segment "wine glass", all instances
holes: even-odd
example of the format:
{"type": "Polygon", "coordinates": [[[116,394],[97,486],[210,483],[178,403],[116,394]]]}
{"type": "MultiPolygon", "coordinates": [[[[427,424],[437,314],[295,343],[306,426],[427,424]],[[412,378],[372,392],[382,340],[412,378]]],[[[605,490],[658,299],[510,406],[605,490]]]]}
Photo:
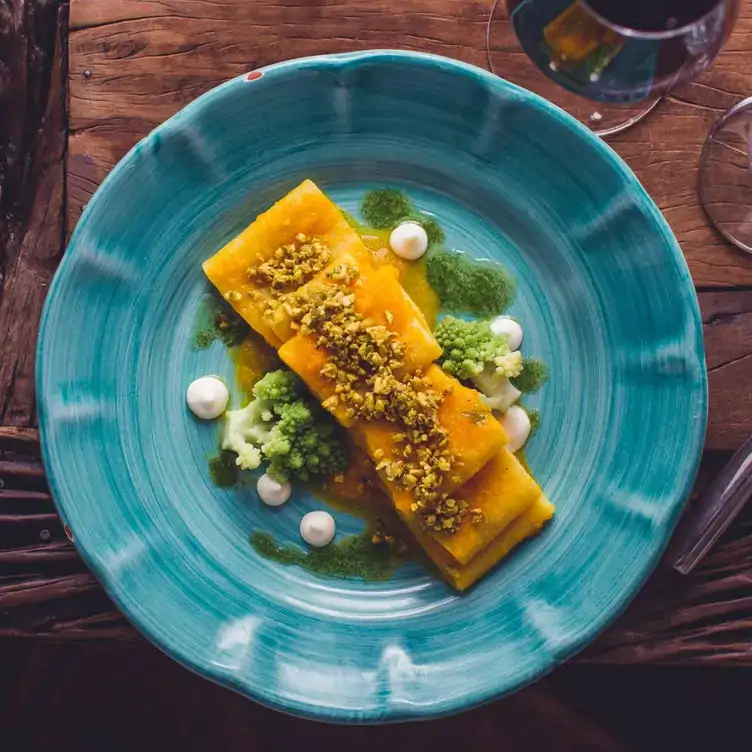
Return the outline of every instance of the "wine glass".
{"type": "Polygon", "coordinates": [[[606,136],[620,132],[645,117],[670,89],[691,79],[713,62],[730,33],[738,13],[740,0],[495,0],[487,28],[487,46],[489,66],[500,77],[513,68],[516,82],[541,94],[571,112],[599,135],[606,136]],[[513,59],[520,47],[538,68],[523,72],[513,59]]]}
{"type": "MultiPolygon", "coordinates": [[[[512,56],[519,51],[514,42],[514,34],[525,53],[538,67],[517,75],[517,81],[567,109],[602,137],[619,133],[648,115],[668,90],[689,80],[711,65],[731,32],[739,12],[740,0],[494,0],[486,34],[489,68],[502,77],[506,70],[520,71],[512,56]]],[[[700,195],[704,209],[717,229],[740,249],[752,255],[752,96],[733,107],[713,126],[704,146],[700,162],[700,195]]],[[[748,439],[682,521],[670,555],[677,571],[690,573],[752,495],[752,438],[748,439]]]]}
{"type": "Polygon", "coordinates": [[[715,124],[705,142],[700,161],[700,195],[702,204],[708,217],[721,234],[745,253],[752,254],[752,96],[741,101],[725,113],[715,124]]]}

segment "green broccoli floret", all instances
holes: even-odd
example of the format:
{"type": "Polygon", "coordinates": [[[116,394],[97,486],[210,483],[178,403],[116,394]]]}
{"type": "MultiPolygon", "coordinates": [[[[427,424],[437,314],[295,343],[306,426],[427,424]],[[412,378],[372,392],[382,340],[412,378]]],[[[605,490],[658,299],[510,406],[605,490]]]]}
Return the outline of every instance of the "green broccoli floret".
{"type": "Polygon", "coordinates": [[[504,312],[513,302],[516,292],[516,284],[514,279],[505,268],[498,264],[488,261],[476,261],[463,253],[436,248],[428,252],[426,271],[428,281],[437,294],[444,310],[456,313],[464,312],[481,317],[493,316],[504,312]]]}
{"type": "Polygon", "coordinates": [[[253,393],[256,398],[270,403],[270,407],[276,414],[282,406],[295,401],[300,398],[304,390],[303,384],[296,374],[289,370],[281,369],[267,374],[256,383],[253,389],[253,393]]]}
{"type": "Polygon", "coordinates": [[[313,475],[333,475],[346,469],[347,465],[347,454],[337,428],[330,417],[324,412],[306,404],[302,399],[283,409],[267,440],[262,447],[263,454],[270,462],[267,472],[279,480],[286,480],[292,477],[307,481],[313,475]]]}
{"type": "Polygon", "coordinates": [[[253,388],[254,399],[244,408],[226,413],[222,449],[232,451],[237,455],[236,464],[242,469],[257,469],[265,458],[270,461],[268,472],[280,480],[292,478],[307,480],[313,475],[327,475],[343,471],[347,465],[346,451],[333,418],[310,399],[298,377],[289,370],[281,369],[264,376],[253,388]]]}
{"type": "Polygon", "coordinates": [[[538,391],[545,383],[548,379],[549,372],[546,363],[537,358],[525,358],[522,362],[522,369],[520,374],[515,377],[510,379],[512,383],[520,392],[527,393],[533,393],[538,391]]]}
{"type": "Polygon", "coordinates": [[[410,221],[420,224],[426,232],[428,239],[428,243],[429,247],[438,244],[443,243],[445,239],[445,234],[438,221],[435,217],[415,211],[413,211],[398,220],[397,224],[410,221]]]}
{"type": "Polygon", "coordinates": [[[522,358],[519,352],[510,352],[506,336],[493,334],[488,321],[469,321],[447,316],[439,322],[434,334],[443,351],[441,367],[447,372],[462,380],[472,379],[487,371],[505,378],[519,375],[521,371],[522,358]]]}
{"type": "Polygon", "coordinates": [[[411,213],[412,207],[409,199],[400,191],[396,189],[384,189],[369,190],[364,197],[361,204],[361,213],[368,225],[375,229],[390,229],[396,226],[401,218],[411,213]]]}

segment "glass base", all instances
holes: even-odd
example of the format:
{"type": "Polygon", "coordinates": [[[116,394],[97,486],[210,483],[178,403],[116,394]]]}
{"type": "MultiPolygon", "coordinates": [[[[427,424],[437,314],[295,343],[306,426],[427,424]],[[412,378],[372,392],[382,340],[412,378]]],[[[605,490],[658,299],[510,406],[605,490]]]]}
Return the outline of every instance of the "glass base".
{"type": "Polygon", "coordinates": [[[742,101],[729,110],[713,127],[703,147],[700,164],[700,195],[703,207],[709,219],[722,235],[744,252],[752,254],[752,174],[750,157],[752,153],[752,96],[742,101]]]}
{"type": "Polygon", "coordinates": [[[604,138],[615,135],[633,126],[647,116],[662,99],[662,95],[650,95],[643,100],[629,104],[613,104],[586,100],[564,89],[545,76],[527,56],[520,45],[508,18],[505,0],[495,0],[487,25],[486,42],[488,65],[491,71],[502,78],[536,93],[570,113],[596,134],[604,138]]]}

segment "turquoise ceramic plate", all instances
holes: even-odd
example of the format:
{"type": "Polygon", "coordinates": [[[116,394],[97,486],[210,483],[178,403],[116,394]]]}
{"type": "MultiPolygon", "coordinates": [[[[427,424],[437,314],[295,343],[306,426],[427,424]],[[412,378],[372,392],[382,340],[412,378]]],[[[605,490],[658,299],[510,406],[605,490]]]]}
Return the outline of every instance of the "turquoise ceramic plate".
{"type": "MultiPolygon", "coordinates": [[[[519,688],[581,649],[626,605],[657,561],[692,483],[705,431],[706,389],[700,318],[687,267],[671,231],[632,173],[609,148],[552,105],[479,69],[434,56],[378,51],[285,62],[228,83],[204,95],[140,142],[105,180],[82,216],[47,301],[38,348],[38,388],[45,463],[57,505],[83,557],[123,612],[153,641],[185,666],[270,706],[323,720],[365,722],[425,718],[468,708],[519,688]],[[261,505],[252,491],[220,491],[210,484],[205,460],[215,447],[217,428],[192,420],[184,405],[184,388],[198,374],[233,372],[221,346],[198,352],[191,349],[192,322],[201,297],[209,290],[199,264],[305,177],[311,177],[351,212],[368,186],[401,185],[421,207],[439,215],[451,246],[500,260],[516,274],[520,289],[513,311],[526,325],[526,346],[549,361],[553,378],[533,401],[545,418],[529,449],[529,463],[558,509],[554,524],[462,597],[413,564],[381,584],[326,579],[260,559],[246,542],[249,531],[260,527],[295,542],[300,515],[322,504],[302,493],[276,513],[261,505]]],[[[356,531],[362,522],[339,514],[339,535],[356,531]]]]}

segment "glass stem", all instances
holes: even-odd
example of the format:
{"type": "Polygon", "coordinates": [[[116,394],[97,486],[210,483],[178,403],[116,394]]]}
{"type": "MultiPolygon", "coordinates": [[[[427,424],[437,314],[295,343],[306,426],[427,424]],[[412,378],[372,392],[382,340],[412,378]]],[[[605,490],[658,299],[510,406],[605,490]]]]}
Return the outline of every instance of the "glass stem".
{"type": "Polygon", "coordinates": [[[750,437],[732,458],[719,475],[697,499],[681,521],[671,549],[673,567],[682,574],[689,574],[698,564],[736,517],[752,494],[752,437],[750,437]]]}

